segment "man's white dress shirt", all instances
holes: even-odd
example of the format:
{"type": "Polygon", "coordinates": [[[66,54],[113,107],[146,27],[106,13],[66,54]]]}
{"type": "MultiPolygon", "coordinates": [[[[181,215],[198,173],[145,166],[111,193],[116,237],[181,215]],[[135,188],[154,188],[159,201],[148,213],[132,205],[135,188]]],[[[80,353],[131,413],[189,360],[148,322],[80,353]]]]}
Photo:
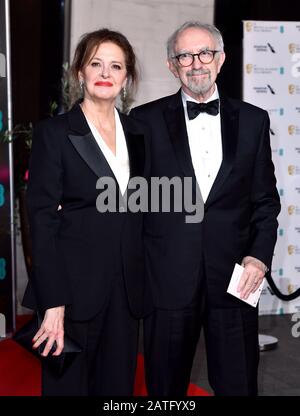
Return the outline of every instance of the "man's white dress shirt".
{"type": "MultiPolygon", "coordinates": [[[[187,95],[182,89],[182,98],[190,150],[195,176],[201,191],[202,197],[204,202],[206,201],[221,165],[222,161],[222,150],[221,127],[220,113],[215,116],[204,113],[200,113],[197,117],[192,120],[188,119],[186,100],[198,103],[198,101],[187,95]]],[[[219,98],[217,87],[216,86],[214,93],[206,102],[208,102],[219,98]]]]}

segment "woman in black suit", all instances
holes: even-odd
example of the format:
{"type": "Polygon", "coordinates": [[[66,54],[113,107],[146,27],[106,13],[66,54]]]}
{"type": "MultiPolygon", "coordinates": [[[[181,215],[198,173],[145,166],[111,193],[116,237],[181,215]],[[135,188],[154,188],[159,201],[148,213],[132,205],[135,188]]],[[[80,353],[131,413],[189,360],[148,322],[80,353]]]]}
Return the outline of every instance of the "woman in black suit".
{"type": "Polygon", "coordinates": [[[56,342],[56,351],[52,354],[57,357],[64,349],[64,332],[75,339],[83,349],[70,367],[60,378],[55,377],[44,365],[42,373],[42,395],[131,395],[133,390],[136,362],[138,331],[138,319],[145,311],[147,291],[145,287],[142,236],[142,213],[117,208],[124,203],[128,181],[135,176],[147,177],[149,172],[147,133],[144,125],[117,111],[115,107],[117,97],[121,94],[122,98],[136,87],[137,77],[135,55],[128,41],[121,33],[105,29],[85,34],[77,46],[71,70],[83,93],[83,98],[69,112],[41,122],[35,127],[29,172],[28,197],[28,207],[33,248],[33,269],[24,298],[23,304],[43,313],[43,321],[33,340],[34,349],[46,340],[43,355],[47,356],[56,342]],[[101,188],[108,192],[101,182],[101,176],[115,179],[117,200],[116,209],[111,212],[99,212],[95,204],[101,188]]]}

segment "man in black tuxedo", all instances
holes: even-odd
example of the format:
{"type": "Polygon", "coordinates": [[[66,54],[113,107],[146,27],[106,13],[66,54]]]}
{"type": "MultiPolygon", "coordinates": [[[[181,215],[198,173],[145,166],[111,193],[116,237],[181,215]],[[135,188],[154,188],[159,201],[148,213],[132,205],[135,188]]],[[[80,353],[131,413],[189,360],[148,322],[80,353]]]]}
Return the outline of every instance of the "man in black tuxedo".
{"type": "Polygon", "coordinates": [[[205,334],[209,381],[216,395],[257,395],[257,370],[259,358],[258,335],[258,310],[242,301],[258,289],[265,275],[271,267],[273,252],[277,234],[277,216],[280,211],[280,205],[271,157],[269,134],[269,118],[267,112],[250,104],[222,96],[218,91],[215,81],[225,59],[222,36],[214,26],[193,22],[186,22],[168,40],[168,67],[181,84],[181,89],[175,94],[135,108],[131,114],[144,121],[151,127],[152,139],[152,177],[192,177],[195,189],[199,186],[204,204],[204,217],[201,223],[185,223],[186,212],[150,213],[145,221],[147,267],[156,310],[144,320],[144,335],[147,388],[151,395],[186,395],[193,361],[201,327],[205,334]],[[236,262],[246,267],[239,282],[240,300],[226,292],[236,262]]]}

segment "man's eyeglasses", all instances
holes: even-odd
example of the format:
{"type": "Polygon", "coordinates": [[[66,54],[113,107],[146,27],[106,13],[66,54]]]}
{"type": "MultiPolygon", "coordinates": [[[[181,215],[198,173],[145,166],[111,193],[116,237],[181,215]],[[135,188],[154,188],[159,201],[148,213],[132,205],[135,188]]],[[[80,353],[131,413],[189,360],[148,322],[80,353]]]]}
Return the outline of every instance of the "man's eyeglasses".
{"type": "Polygon", "coordinates": [[[201,63],[205,64],[209,64],[213,61],[216,54],[217,53],[222,51],[216,50],[211,50],[205,49],[207,50],[202,50],[201,52],[193,54],[191,53],[183,53],[173,57],[174,60],[176,58],[180,65],[180,66],[185,67],[192,65],[196,56],[197,56],[201,63]]]}

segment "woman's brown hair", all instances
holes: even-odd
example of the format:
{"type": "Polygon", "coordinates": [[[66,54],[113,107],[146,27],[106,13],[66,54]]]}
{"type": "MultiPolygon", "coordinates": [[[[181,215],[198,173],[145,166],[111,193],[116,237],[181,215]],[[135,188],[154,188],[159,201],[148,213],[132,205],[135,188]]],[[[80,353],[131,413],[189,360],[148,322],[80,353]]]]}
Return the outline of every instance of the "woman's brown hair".
{"type": "Polygon", "coordinates": [[[127,101],[130,101],[136,92],[138,80],[138,74],[135,54],[131,45],[125,36],[119,32],[104,28],[83,35],[80,40],[76,48],[72,64],[70,69],[71,73],[71,76],[76,83],[79,84],[78,74],[88,63],[97,49],[99,45],[105,42],[112,42],[121,48],[124,53],[127,73],[127,101]]]}

